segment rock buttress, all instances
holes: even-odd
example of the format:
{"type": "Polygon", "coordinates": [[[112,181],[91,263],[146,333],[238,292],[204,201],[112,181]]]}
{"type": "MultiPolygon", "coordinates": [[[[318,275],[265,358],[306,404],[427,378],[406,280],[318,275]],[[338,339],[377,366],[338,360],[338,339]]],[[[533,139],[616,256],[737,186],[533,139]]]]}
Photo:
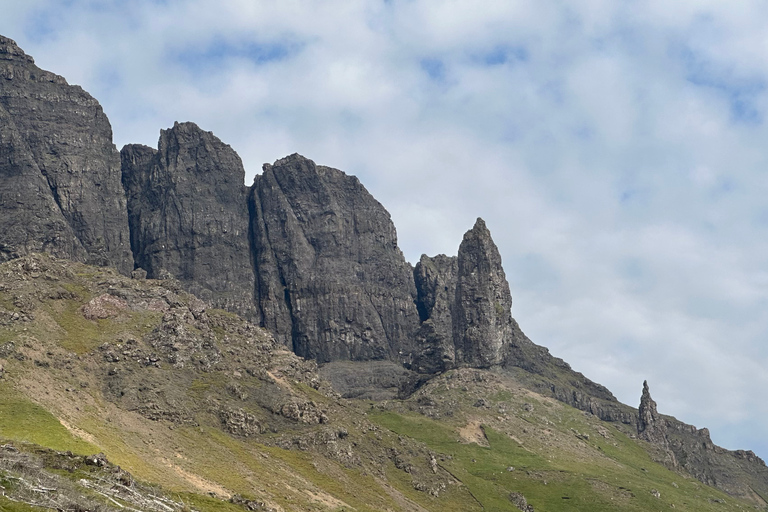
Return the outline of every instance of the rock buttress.
{"type": "Polygon", "coordinates": [[[414,353],[411,369],[420,373],[437,373],[453,368],[456,363],[456,353],[453,326],[453,318],[456,302],[456,283],[458,271],[458,262],[456,257],[449,257],[441,254],[434,257],[422,255],[414,270],[414,278],[417,291],[417,307],[421,322],[417,337],[417,346],[414,353]]]}
{"type": "Polygon", "coordinates": [[[177,278],[188,291],[218,307],[238,313],[251,320],[257,319],[253,293],[255,279],[250,256],[248,204],[242,162],[234,150],[209,132],[205,132],[193,123],[176,123],[173,128],[161,131],[157,151],[141,145],[127,145],[122,151],[123,184],[128,200],[132,245],[137,266],[146,270],[149,278],[160,278],[166,272],[177,278]]]}
{"type": "Polygon", "coordinates": [[[763,497],[768,496],[768,468],[763,460],[750,451],[740,450],[731,451],[714,444],[707,428],[699,428],[682,422],[672,417],[657,413],[656,403],[651,397],[647,383],[644,382],[638,414],[637,429],[639,437],[650,443],[652,457],[671,468],[688,473],[703,483],[717,488],[729,494],[765,507],[766,502],[763,497]]]}
{"type": "Polygon", "coordinates": [[[26,239],[20,240],[17,233],[4,231],[0,235],[4,255],[21,254],[40,249],[103,266],[113,266],[126,275],[133,267],[125,197],[120,182],[120,157],[113,143],[111,126],[98,102],[78,86],[70,86],[63,77],[41,70],[12,40],[0,36],[0,106],[3,110],[4,146],[12,153],[5,153],[5,175],[16,173],[27,175],[36,167],[35,176],[30,178],[27,194],[17,196],[18,204],[31,199],[23,207],[31,210],[51,202],[41,197],[47,193],[56,204],[58,213],[45,206],[26,218],[32,223],[26,239]],[[42,187],[37,171],[43,176],[47,191],[42,187]],[[62,217],[68,225],[68,230],[59,225],[62,217]],[[9,170],[16,165],[22,166],[23,170],[9,170]],[[69,230],[78,242],[69,239],[69,230]],[[17,134],[10,138],[9,131],[17,134]]]}
{"type": "Polygon", "coordinates": [[[0,203],[2,210],[0,217],[0,262],[20,257],[33,252],[48,252],[58,257],[84,262],[87,258],[87,254],[53,198],[47,181],[41,172],[7,111],[0,105],[0,203]]]}
{"type": "Polygon", "coordinates": [[[635,425],[638,417],[630,408],[619,403],[607,389],[576,372],[562,359],[552,356],[546,348],[535,344],[525,335],[511,314],[512,299],[502,266],[499,252],[483,219],[478,219],[474,227],[465,234],[456,257],[440,255],[434,257],[422,256],[414,271],[414,279],[417,290],[417,305],[421,322],[410,368],[421,373],[436,373],[456,367],[473,367],[478,368],[499,367],[512,374],[531,389],[597,415],[603,419],[635,425]]]}
{"type": "Polygon", "coordinates": [[[413,337],[418,325],[412,270],[397,246],[396,232],[388,211],[370,195],[357,178],[294,154],[264,167],[263,173],[255,178],[251,193],[252,231],[257,272],[257,296],[264,323],[279,339],[301,356],[324,362],[340,360],[371,360],[388,359],[401,362],[409,357],[413,337]]]}

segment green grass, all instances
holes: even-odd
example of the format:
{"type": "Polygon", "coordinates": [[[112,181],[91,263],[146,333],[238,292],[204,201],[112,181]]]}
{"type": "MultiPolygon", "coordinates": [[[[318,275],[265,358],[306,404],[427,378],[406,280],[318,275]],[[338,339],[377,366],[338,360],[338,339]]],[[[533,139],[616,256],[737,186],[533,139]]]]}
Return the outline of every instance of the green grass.
{"type": "Polygon", "coordinates": [[[97,447],[74,436],[50,413],[38,405],[22,397],[6,382],[0,382],[0,437],[11,440],[28,442],[61,451],[69,450],[75,453],[86,455],[96,453],[100,450],[97,447]]]}
{"type": "Polygon", "coordinates": [[[0,496],[0,512],[36,512],[47,511],[51,509],[39,507],[35,507],[22,503],[12,501],[1,495],[0,496]]]}
{"type": "Polygon", "coordinates": [[[529,467],[548,470],[552,467],[539,456],[528,451],[508,437],[486,428],[485,432],[491,447],[484,447],[473,443],[467,444],[458,441],[458,433],[444,424],[421,416],[407,416],[391,413],[369,413],[369,419],[401,435],[405,435],[426,443],[431,448],[442,454],[450,455],[451,460],[443,462],[442,466],[462,482],[468,489],[472,495],[486,510],[511,511],[517,510],[507,497],[508,493],[516,489],[512,486],[505,487],[501,477],[508,473],[505,468],[512,466],[524,468],[529,467]]]}
{"type": "MultiPolygon", "coordinates": [[[[318,459],[312,453],[267,446],[252,441],[235,439],[217,430],[206,429],[205,437],[209,440],[197,442],[198,450],[204,445],[203,451],[218,454],[226,453],[226,463],[220,466],[214,464],[200,469],[200,474],[211,480],[220,482],[247,495],[250,483],[233,479],[233,467],[242,473],[255,475],[263,486],[279,486],[286,483],[295,488],[303,488],[311,492],[306,483],[360,511],[397,510],[401,508],[393,499],[379,481],[353,468],[347,468],[337,463],[326,460],[318,466],[318,459]]],[[[436,499],[414,489],[411,475],[395,468],[390,464],[386,471],[388,483],[408,499],[430,509],[438,509],[448,512],[461,512],[479,509],[463,487],[459,487],[447,490],[444,496],[436,499]]],[[[278,494],[274,500],[282,506],[293,509],[300,505],[297,501],[306,501],[299,509],[315,509],[318,505],[313,503],[305,492],[288,500],[282,500],[278,494]]],[[[198,429],[185,429],[191,439],[197,437],[198,429]]]]}
{"type": "Polygon", "coordinates": [[[11,341],[15,341],[18,337],[19,333],[18,332],[18,328],[4,328],[0,330],[0,347],[6,343],[11,341]]]}
{"type": "MultiPolygon", "coordinates": [[[[440,464],[463,483],[485,510],[518,511],[509,499],[509,492],[521,492],[536,509],[552,512],[564,511],[612,512],[616,510],[639,511],[669,509],[674,504],[676,510],[701,511],[723,510],[723,505],[710,502],[714,498],[724,499],[727,504],[737,504],[737,500],[691,479],[687,479],[653,462],[641,445],[625,436],[614,428],[610,428],[611,440],[593,434],[587,444],[598,453],[580,461],[574,452],[550,460],[528,450],[505,434],[485,426],[484,430],[490,447],[458,442],[458,433],[446,425],[418,415],[375,412],[368,415],[369,419],[397,433],[425,443],[433,450],[452,457],[440,464]],[[661,498],[654,497],[650,492],[655,489],[661,493],[661,498]],[[507,471],[507,467],[515,467],[514,471],[507,471]]],[[[571,428],[584,432],[592,431],[581,412],[562,407],[558,414],[555,428],[567,434],[571,428]]]]}
{"type": "Polygon", "coordinates": [[[75,300],[68,300],[61,304],[50,305],[49,310],[56,323],[63,329],[64,333],[58,343],[62,348],[80,355],[93,351],[104,342],[113,340],[120,332],[126,332],[135,337],[141,337],[150,331],[158,324],[162,317],[161,313],[152,311],[138,312],[128,312],[115,318],[92,320],[85,319],[81,311],[81,303],[75,300]]]}
{"type": "Polygon", "coordinates": [[[202,512],[244,512],[245,509],[241,506],[217,499],[199,494],[189,493],[173,493],[170,497],[176,501],[185,504],[190,508],[202,512]]]}
{"type": "Polygon", "coordinates": [[[18,311],[18,309],[15,305],[13,301],[6,293],[0,292],[0,308],[13,312],[18,311]]]}
{"type": "Polygon", "coordinates": [[[437,499],[430,496],[423,492],[416,491],[413,487],[411,475],[395,467],[394,463],[388,462],[386,472],[388,481],[400,490],[407,498],[429,510],[439,510],[443,512],[469,512],[482,510],[480,503],[475,499],[468,488],[464,485],[451,485],[441,493],[437,499]]]}
{"type": "MultiPolygon", "coordinates": [[[[322,491],[346,503],[360,511],[371,511],[384,510],[395,505],[380,486],[369,476],[364,476],[357,471],[339,467],[338,471],[343,474],[343,478],[334,478],[323,472],[318,471],[313,464],[313,458],[309,453],[266,446],[257,443],[240,441],[218,431],[212,430],[207,433],[232,454],[234,458],[221,470],[229,472],[234,461],[256,474],[271,473],[271,478],[280,477],[281,472],[285,472],[295,478],[306,480],[322,491]],[[269,455],[267,459],[256,455],[254,451],[269,455]]],[[[218,479],[223,476],[219,471],[209,477],[218,479]]],[[[279,503],[284,506],[289,505],[295,507],[297,503],[279,503]]],[[[243,488],[242,484],[231,488],[243,488]]]]}

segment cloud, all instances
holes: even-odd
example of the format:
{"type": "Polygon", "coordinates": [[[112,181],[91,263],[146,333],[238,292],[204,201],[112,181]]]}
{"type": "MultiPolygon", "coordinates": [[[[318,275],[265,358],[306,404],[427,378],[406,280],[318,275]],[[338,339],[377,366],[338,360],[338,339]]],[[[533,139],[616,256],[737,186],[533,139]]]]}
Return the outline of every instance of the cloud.
{"type": "Polygon", "coordinates": [[[753,448],[765,458],[768,411],[757,391],[766,388],[768,317],[768,173],[766,114],[768,45],[764,29],[768,8],[762,2],[660,1],[613,2],[592,0],[569,4],[533,1],[494,2],[397,0],[276,2],[187,0],[112,2],[38,0],[24,3],[1,0],[0,32],[14,39],[43,66],[82,86],[100,100],[113,124],[117,146],[134,141],[155,146],[159,130],[189,119],[233,146],[243,158],[249,179],[268,161],[296,152],[356,175],[392,213],[406,257],[414,262],[422,252],[455,254],[463,234],[479,215],[485,218],[502,253],[515,302],[513,312],[527,334],[591,378],[609,387],[622,400],[636,406],[643,379],[648,379],[661,411],[710,429],[715,440],[731,448],[753,448]]]}

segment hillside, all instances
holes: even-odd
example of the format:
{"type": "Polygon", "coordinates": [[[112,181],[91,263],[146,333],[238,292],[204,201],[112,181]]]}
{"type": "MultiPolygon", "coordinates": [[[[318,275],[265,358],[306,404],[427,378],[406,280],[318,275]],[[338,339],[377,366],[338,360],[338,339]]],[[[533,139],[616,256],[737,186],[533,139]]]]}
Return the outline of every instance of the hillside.
{"type": "Polygon", "coordinates": [[[65,509],[78,502],[82,508],[160,510],[518,510],[524,499],[537,510],[652,510],[659,505],[694,511],[752,509],[762,500],[739,500],[653,461],[655,446],[634,437],[627,425],[608,422],[527,389],[505,372],[471,369],[453,369],[429,381],[408,398],[379,401],[341,399],[318,374],[315,365],[282,349],[267,332],[223,311],[210,308],[181,289],[178,282],[126,278],[114,271],[41,255],[32,255],[0,265],[0,439],[1,510],[32,510],[20,501],[65,509]]]}

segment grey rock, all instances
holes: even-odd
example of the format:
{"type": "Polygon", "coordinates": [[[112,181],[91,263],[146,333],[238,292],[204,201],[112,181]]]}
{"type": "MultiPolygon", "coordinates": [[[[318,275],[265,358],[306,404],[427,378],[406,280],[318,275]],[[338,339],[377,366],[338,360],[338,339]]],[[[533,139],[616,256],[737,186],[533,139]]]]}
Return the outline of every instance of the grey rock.
{"type": "Polygon", "coordinates": [[[644,381],[640,404],[638,410],[639,416],[637,428],[639,437],[653,443],[661,445],[666,445],[667,441],[667,430],[665,420],[658,414],[656,402],[651,397],[647,381],[644,381]]]}
{"type": "Polygon", "coordinates": [[[251,195],[252,228],[257,275],[257,294],[264,325],[274,333],[277,339],[294,350],[298,355],[322,362],[341,360],[402,360],[409,357],[413,336],[418,327],[418,315],[414,302],[415,291],[411,269],[398,248],[395,228],[387,211],[366,191],[357,178],[294,154],[271,165],[265,164],[263,173],[255,178],[251,195]]]}
{"type": "Polygon", "coordinates": [[[7,111],[0,104],[0,204],[2,204],[2,214],[0,218],[0,261],[7,261],[30,253],[46,251],[58,257],[81,261],[87,260],[87,253],[64,217],[54,199],[47,181],[43,175],[7,111]]]}
{"type": "Polygon", "coordinates": [[[637,427],[638,437],[647,441],[654,445],[659,451],[657,457],[659,461],[672,468],[677,467],[677,461],[674,452],[670,449],[667,426],[667,420],[658,413],[656,403],[651,397],[647,381],[644,381],[642,394],[638,412],[638,418],[637,427]]]}
{"type": "Polygon", "coordinates": [[[503,363],[505,345],[512,339],[511,293],[502,266],[499,252],[483,220],[478,218],[474,227],[466,233],[460,246],[457,259],[458,269],[456,283],[456,298],[455,311],[453,316],[456,359],[464,365],[479,368],[486,368],[503,363]]]}
{"type": "Polygon", "coordinates": [[[282,405],[277,412],[284,417],[299,423],[313,424],[326,423],[329,421],[325,411],[318,408],[317,404],[311,401],[302,401],[292,400],[282,405]]]}
{"type": "Polygon", "coordinates": [[[417,334],[417,344],[411,365],[412,369],[421,373],[437,373],[454,367],[456,362],[456,353],[454,344],[453,317],[456,300],[456,285],[458,270],[458,258],[441,255],[433,257],[422,255],[414,270],[414,278],[417,291],[417,299],[416,303],[421,322],[420,328],[417,334]]]}
{"type": "Polygon", "coordinates": [[[465,234],[456,257],[438,256],[431,258],[424,255],[414,269],[414,279],[417,291],[417,308],[422,322],[417,336],[418,346],[413,355],[413,368],[424,373],[432,373],[458,366],[487,368],[504,364],[509,344],[514,341],[516,324],[511,315],[511,294],[502,266],[499,252],[484,221],[478,217],[474,227],[465,234]]]}
{"type": "Polygon", "coordinates": [[[162,278],[165,271],[179,280],[185,289],[218,307],[238,313],[251,320],[256,318],[253,296],[255,280],[250,258],[247,194],[241,160],[232,148],[192,123],[176,123],[173,128],[161,131],[157,152],[145,146],[129,145],[122,149],[122,179],[127,197],[133,249],[137,266],[146,270],[149,278],[162,278]]]}
{"type": "Polygon", "coordinates": [[[510,501],[520,510],[524,512],[534,512],[534,507],[528,503],[524,495],[518,492],[513,492],[508,495],[510,501]]]}
{"type": "MultiPolygon", "coordinates": [[[[645,383],[639,411],[619,403],[608,390],[583,376],[526,337],[511,315],[511,296],[496,246],[481,218],[464,237],[457,256],[422,257],[414,270],[404,261],[389,214],[354,177],[294,155],[266,166],[249,191],[243,184],[244,172],[239,158],[230,147],[188,122],[162,132],[157,150],[138,145],[125,146],[121,161],[112,143],[111,127],[98,102],[80,88],[40,68],[11,40],[0,36],[0,261],[21,258],[5,278],[21,273],[38,283],[60,278],[40,267],[48,257],[23,255],[39,251],[82,262],[114,266],[127,276],[136,267],[133,278],[167,278],[163,285],[176,291],[148,301],[145,308],[163,313],[163,324],[146,336],[141,349],[129,340],[120,350],[104,347],[106,390],[111,399],[152,419],[192,424],[199,404],[181,400],[179,383],[169,374],[154,371],[164,364],[210,372],[226,362],[227,353],[216,348],[215,329],[226,329],[231,351],[233,331],[207,315],[205,306],[195,303],[180,312],[178,284],[218,306],[259,321],[299,355],[325,362],[324,373],[349,396],[390,397],[414,391],[434,374],[456,367],[499,368],[515,377],[523,386],[615,423],[626,432],[635,429],[656,458],[730,494],[747,499],[768,494],[768,467],[752,451],[728,451],[713,444],[708,432],[659,414],[645,383]],[[130,377],[133,371],[143,372],[141,379],[130,377]]],[[[327,412],[312,402],[292,399],[268,374],[262,358],[251,343],[252,326],[239,333],[250,338],[236,359],[248,375],[261,379],[263,406],[274,414],[260,418],[229,406],[220,418],[235,433],[254,435],[270,422],[327,423],[327,412]]],[[[110,287],[81,309],[84,317],[118,318],[136,298],[110,287]]],[[[310,362],[296,359],[280,370],[283,376],[320,388],[310,362]]],[[[35,317],[35,305],[22,296],[13,301],[17,311],[0,311],[0,323],[29,322],[35,317]]],[[[239,402],[255,394],[252,389],[234,384],[228,388],[239,402]]],[[[0,355],[26,360],[10,341],[0,347],[0,355]]],[[[50,299],[72,298],[65,289],[46,291],[50,299]]],[[[509,497],[521,510],[530,508],[520,494],[509,497]]],[[[338,461],[351,458],[334,448],[338,461]]]]}
{"type": "Polygon", "coordinates": [[[400,364],[389,361],[336,361],[322,365],[319,369],[320,375],[330,383],[335,391],[345,398],[353,398],[379,401],[397,398],[402,389],[408,386],[409,382],[414,379],[414,374],[406,369],[400,364]]]}
{"type": "Polygon", "coordinates": [[[133,268],[125,198],[120,182],[120,159],[112,140],[111,126],[98,102],[78,86],[70,86],[63,77],[41,70],[12,40],[0,36],[0,143],[3,147],[0,165],[0,179],[2,183],[2,203],[8,211],[1,224],[11,226],[10,230],[0,229],[0,251],[4,260],[38,250],[103,266],[113,266],[127,275],[133,268]]]}
{"type": "Polygon", "coordinates": [[[532,389],[594,414],[603,419],[635,425],[638,416],[630,408],[619,403],[607,389],[591,381],[575,371],[563,360],[552,356],[546,348],[536,345],[527,338],[511,315],[512,299],[498,250],[484,221],[478,218],[474,227],[465,234],[456,258],[439,255],[435,257],[422,256],[414,271],[414,280],[417,291],[417,307],[421,322],[417,337],[417,345],[412,350],[411,369],[426,374],[437,373],[455,367],[473,367],[478,368],[499,367],[514,375],[532,389]]]}
{"type": "Polygon", "coordinates": [[[225,430],[232,434],[240,436],[247,437],[263,433],[264,429],[256,417],[240,408],[234,409],[226,408],[219,411],[219,417],[225,430]]]}
{"type": "Polygon", "coordinates": [[[131,272],[131,278],[137,280],[145,280],[147,277],[147,271],[141,268],[138,268],[131,272]]]}
{"type": "Polygon", "coordinates": [[[241,496],[236,494],[229,499],[229,502],[240,506],[249,511],[267,511],[271,512],[277,510],[273,508],[268,506],[265,502],[247,499],[241,496]]]}

